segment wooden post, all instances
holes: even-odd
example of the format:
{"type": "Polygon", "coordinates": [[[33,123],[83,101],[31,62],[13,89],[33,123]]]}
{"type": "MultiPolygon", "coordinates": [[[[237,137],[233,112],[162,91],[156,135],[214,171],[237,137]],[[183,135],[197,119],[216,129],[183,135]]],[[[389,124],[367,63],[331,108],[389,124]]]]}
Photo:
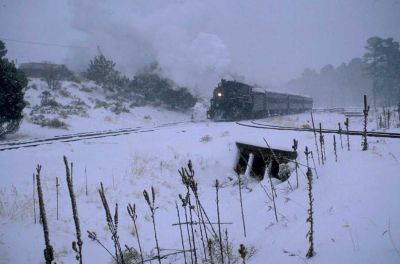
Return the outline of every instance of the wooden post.
{"type": "Polygon", "coordinates": [[[339,128],[339,132],[341,145],[341,149],[343,149],[342,136],[342,130],[340,122],[338,124],[339,128]]]}
{"type": "MultiPolygon", "coordinates": [[[[300,187],[299,186],[298,175],[298,168],[297,157],[296,155],[295,164],[296,180],[296,188],[300,187]]],[[[292,147],[294,151],[295,152],[297,153],[298,144],[298,140],[294,139],[293,140],[293,145],[292,147]]]]}
{"type": "Polygon", "coordinates": [[[367,97],[368,96],[364,95],[364,111],[363,109],[364,117],[364,122],[363,139],[362,146],[363,146],[362,150],[365,151],[368,149],[367,134],[367,128],[368,118],[369,106],[367,104],[367,97]]]}
{"type": "Polygon", "coordinates": [[[315,125],[312,112],[311,110],[311,115],[313,130],[315,142],[317,152],[318,162],[320,165],[320,158],[318,146],[316,132],[315,125]]]}
{"type": "Polygon", "coordinates": [[[33,204],[34,220],[35,225],[37,221],[36,220],[36,205],[35,190],[35,175],[33,172],[33,204]]]}
{"type": "Polygon", "coordinates": [[[60,186],[59,184],[58,177],[56,177],[56,216],[58,221],[59,219],[59,201],[58,203],[59,199],[59,186],[60,186]]]}
{"type": "Polygon", "coordinates": [[[87,171],[85,166],[85,188],[86,196],[88,196],[88,184],[87,171]]]}
{"type": "Polygon", "coordinates": [[[347,143],[348,151],[350,151],[350,147],[349,136],[349,118],[346,118],[345,123],[344,121],[345,128],[346,126],[347,138],[347,143]]]}
{"type": "Polygon", "coordinates": [[[336,142],[336,138],[334,134],[333,137],[333,144],[334,148],[335,162],[337,162],[337,155],[336,142]]]}
{"type": "Polygon", "coordinates": [[[325,158],[324,151],[324,137],[322,133],[322,127],[321,123],[319,123],[319,127],[320,139],[321,157],[322,165],[324,165],[325,158]]]}

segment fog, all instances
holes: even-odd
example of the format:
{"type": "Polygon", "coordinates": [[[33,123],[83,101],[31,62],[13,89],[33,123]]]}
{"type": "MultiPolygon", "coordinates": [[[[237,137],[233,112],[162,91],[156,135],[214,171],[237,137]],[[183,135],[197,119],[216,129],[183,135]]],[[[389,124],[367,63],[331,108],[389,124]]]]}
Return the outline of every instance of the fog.
{"type": "Polygon", "coordinates": [[[335,67],[356,57],[362,56],[367,39],[372,36],[400,38],[400,1],[394,0],[322,1],[318,0],[278,1],[251,0],[247,1],[221,0],[186,1],[180,0],[137,1],[127,0],[112,1],[68,0],[2,0],[0,8],[0,39],[4,40],[9,52],[7,56],[20,62],[48,60],[59,63],[64,63],[78,72],[84,70],[90,58],[95,55],[99,47],[102,53],[116,62],[118,69],[131,78],[137,70],[152,62],[157,61],[161,67],[164,75],[181,85],[188,86],[197,93],[208,97],[221,77],[240,79],[250,83],[256,83],[273,87],[280,87],[288,81],[301,75],[305,68],[318,69],[329,63],[335,67]]]}

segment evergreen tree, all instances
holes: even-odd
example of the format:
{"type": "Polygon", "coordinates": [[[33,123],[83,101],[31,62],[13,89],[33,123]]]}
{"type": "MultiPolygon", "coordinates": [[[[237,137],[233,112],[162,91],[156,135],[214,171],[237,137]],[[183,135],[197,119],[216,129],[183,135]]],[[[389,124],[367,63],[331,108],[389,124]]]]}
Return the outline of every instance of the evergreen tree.
{"type": "Polygon", "coordinates": [[[384,103],[389,105],[400,101],[400,52],[399,43],[390,38],[384,39],[377,37],[372,37],[367,40],[367,44],[366,48],[367,52],[363,57],[364,61],[367,65],[366,70],[367,75],[370,76],[373,81],[373,86],[374,106],[376,106],[376,100],[379,96],[384,99],[384,103]]]}
{"type": "Polygon", "coordinates": [[[175,84],[172,80],[160,76],[158,72],[153,70],[142,72],[135,76],[130,85],[130,89],[134,92],[143,95],[145,100],[156,104],[164,104],[172,109],[179,110],[184,110],[194,106],[197,100],[189,91],[186,87],[180,87],[175,84]]]}
{"type": "Polygon", "coordinates": [[[25,106],[24,97],[24,89],[27,85],[27,79],[24,73],[16,69],[15,64],[4,57],[7,52],[5,45],[1,40],[0,43],[0,137],[4,136],[5,134],[15,132],[19,127],[20,122],[23,117],[23,110],[25,106]]]}
{"type": "Polygon", "coordinates": [[[93,60],[90,61],[89,66],[86,72],[86,77],[90,80],[94,80],[97,84],[102,85],[105,89],[114,90],[118,85],[121,80],[119,72],[115,68],[116,63],[111,60],[108,60],[104,55],[100,53],[100,54],[95,56],[93,60]]]}

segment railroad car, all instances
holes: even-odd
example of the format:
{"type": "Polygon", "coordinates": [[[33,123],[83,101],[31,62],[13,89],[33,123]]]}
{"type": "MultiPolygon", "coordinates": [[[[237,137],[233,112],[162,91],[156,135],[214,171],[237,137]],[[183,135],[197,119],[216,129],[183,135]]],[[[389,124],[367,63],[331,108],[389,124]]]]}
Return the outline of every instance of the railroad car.
{"type": "Polygon", "coordinates": [[[228,81],[223,79],[214,90],[212,99],[210,101],[210,107],[207,113],[207,118],[215,120],[235,120],[255,118],[260,118],[272,115],[288,114],[293,113],[298,113],[312,110],[313,102],[312,97],[268,91],[262,88],[235,81],[228,81]]]}

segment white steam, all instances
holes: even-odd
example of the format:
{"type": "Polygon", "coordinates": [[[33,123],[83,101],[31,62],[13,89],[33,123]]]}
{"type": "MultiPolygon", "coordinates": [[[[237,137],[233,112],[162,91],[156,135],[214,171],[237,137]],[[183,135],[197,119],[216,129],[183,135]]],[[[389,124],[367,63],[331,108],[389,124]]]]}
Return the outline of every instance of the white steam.
{"type": "Polygon", "coordinates": [[[199,94],[209,96],[221,77],[232,76],[242,76],[247,83],[278,84],[300,75],[305,68],[320,68],[328,63],[337,65],[356,56],[361,56],[368,37],[381,33],[398,38],[399,5],[383,1],[365,0],[350,1],[346,0],[329,1],[289,0],[276,1],[272,0],[128,0],[67,0],[72,18],[72,28],[84,35],[85,40],[74,45],[90,47],[90,49],[73,49],[68,57],[69,64],[82,70],[86,67],[89,59],[95,55],[98,46],[105,55],[115,61],[122,72],[131,78],[142,67],[157,60],[165,75],[181,85],[189,86],[199,94]]]}

